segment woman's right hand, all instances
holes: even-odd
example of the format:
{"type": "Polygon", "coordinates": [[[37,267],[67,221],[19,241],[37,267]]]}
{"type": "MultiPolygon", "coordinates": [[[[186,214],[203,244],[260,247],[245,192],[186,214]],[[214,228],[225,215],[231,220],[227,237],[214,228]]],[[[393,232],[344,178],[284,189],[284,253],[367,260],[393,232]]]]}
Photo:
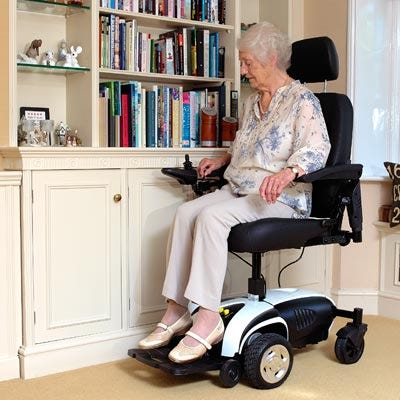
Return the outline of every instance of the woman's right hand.
{"type": "Polygon", "coordinates": [[[197,172],[199,177],[202,178],[206,177],[208,175],[212,172],[220,168],[228,163],[229,163],[231,157],[229,153],[227,153],[227,154],[220,157],[214,158],[213,159],[207,158],[202,159],[199,164],[197,168],[197,172]]]}

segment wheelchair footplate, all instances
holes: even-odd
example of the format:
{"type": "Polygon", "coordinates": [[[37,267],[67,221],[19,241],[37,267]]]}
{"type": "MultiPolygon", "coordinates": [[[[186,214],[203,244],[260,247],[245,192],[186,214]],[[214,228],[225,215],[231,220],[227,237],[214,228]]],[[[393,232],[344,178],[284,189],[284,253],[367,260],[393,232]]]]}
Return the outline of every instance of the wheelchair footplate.
{"type": "Polygon", "coordinates": [[[200,359],[194,361],[186,364],[179,364],[172,361],[167,357],[169,353],[182,337],[176,337],[169,345],[160,348],[147,350],[143,349],[131,349],[128,351],[128,355],[151,367],[156,368],[173,375],[187,375],[215,370],[219,370],[226,360],[226,358],[220,355],[221,349],[221,344],[217,344],[200,359]]]}

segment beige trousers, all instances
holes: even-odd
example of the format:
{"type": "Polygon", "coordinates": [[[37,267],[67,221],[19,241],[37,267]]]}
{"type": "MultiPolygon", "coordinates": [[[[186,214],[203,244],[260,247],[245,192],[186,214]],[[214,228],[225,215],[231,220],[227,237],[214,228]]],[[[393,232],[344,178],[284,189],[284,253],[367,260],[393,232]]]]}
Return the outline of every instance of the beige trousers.
{"type": "Polygon", "coordinates": [[[167,250],[167,270],[162,293],[167,299],[171,299],[181,305],[186,306],[189,300],[209,310],[218,311],[220,305],[223,285],[227,266],[227,240],[231,227],[241,223],[249,222],[263,218],[272,217],[290,218],[294,212],[292,208],[282,203],[268,204],[257,194],[238,196],[233,193],[229,185],[225,185],[222,189],[185,203],[178,208],[170,232],[167,250]]]}

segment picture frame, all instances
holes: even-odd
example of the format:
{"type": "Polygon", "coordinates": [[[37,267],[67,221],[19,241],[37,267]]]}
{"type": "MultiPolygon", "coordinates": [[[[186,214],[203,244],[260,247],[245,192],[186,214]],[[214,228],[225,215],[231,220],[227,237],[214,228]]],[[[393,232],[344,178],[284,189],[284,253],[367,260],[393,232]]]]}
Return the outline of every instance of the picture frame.
{"type": "Polygon", "coordinates": [[[49,108],[43,107],[20,107],[20,118],[25,117],[25,119],[30,120],[48,120],[50,119],[50,115],[49,108]]]}

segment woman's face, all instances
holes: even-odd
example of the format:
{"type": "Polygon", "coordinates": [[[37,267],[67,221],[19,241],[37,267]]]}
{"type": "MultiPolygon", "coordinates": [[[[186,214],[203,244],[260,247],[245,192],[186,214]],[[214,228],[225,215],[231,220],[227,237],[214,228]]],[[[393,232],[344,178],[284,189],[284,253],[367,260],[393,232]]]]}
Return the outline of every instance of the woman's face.
{"type": "Polygon", "coordinates": [[[265,85],[267,85],[271,77],[272,71],[272,62],[270,61],[266,64],[262,64],[253,54],[249,52],[244,51],[239,53],[240,67],[240,71],[241,75],[244,75],[248,78],[251,88],[261,90],[265,85]]]}

